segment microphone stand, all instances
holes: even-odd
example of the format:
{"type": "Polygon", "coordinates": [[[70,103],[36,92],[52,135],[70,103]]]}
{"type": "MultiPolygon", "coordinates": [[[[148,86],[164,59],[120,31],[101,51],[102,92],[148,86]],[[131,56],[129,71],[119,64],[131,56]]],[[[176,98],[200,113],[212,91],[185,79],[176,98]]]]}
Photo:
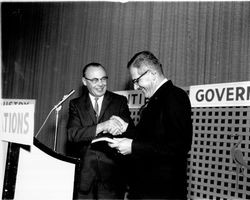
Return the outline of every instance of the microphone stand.
{"type": "Polygon", "coordinates": [[[75,91],[76,90],[71,90],[69,94],[63,96],[62,100],[56,105],[53,107],[47,116],[39,130],[35,136],[35,138],[38,136],[41,130],[45,124],[51,114],[55,109],[56,111],[56,122],[55,129],[54,144],[54,151],[56,151],[57,138],[58,130],[58,125],[59,111],[60,111],[62,107],[61,104],[72,95],[75,91]]]}
{"type": "Polygon", "coordinates": [[[59,112],[61,110],[62,106],[61,105],[55,109],[56,113],[56,122],[55,127],[54,142],[54,151],[56,151],[57,141],[58,130],[58,126],[59,112]]]}

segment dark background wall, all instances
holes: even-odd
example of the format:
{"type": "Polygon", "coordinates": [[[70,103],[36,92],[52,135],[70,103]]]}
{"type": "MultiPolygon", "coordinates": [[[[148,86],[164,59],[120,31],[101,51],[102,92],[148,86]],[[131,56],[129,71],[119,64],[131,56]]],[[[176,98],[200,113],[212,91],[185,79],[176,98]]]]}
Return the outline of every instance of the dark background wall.
{"type": "MultiPolygon", "coordinates": [[[[84,65],[92,61],[101,63],[107,68],[109,76],[109,90],[119,90],[132,89],[126,65],[130,58],[137,52],[143,50],[150,50],[161,60],[166,76],[179,86],[183,87],[200,84],[207,84],[250,80],[250,2],[131,2],[127,3],[109,2],[75,2],[37,3],[33,2],[11,3],[1,3],[2,41],[2,98],[36,99],[35,128],[35,135],[42,124],[50,110],[60,101],[62,97],[72,89],[77,91],[71,98],[76,97],[81,94],[81,70],[84,65]]],[[[57,142],[57,151],[64,153],[66,140],[66,126],[68,115],[68,100],[60,112],[58,141],[57,142]]],[[[54,143],[55,116],[53,112],[38,138],[41,142],[52,148],[54,143]]]]}

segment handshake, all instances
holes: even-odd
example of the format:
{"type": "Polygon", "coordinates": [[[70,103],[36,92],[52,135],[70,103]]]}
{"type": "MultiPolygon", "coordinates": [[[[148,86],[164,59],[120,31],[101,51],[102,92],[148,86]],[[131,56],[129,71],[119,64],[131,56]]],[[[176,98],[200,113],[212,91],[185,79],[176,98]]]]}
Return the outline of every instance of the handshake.
{"type": "Polygon", "coordinates": [[[112,116],[110,119],[104,122],[100,123],[97,125],[97,129],[96,133],[99,134],[101,132],[105,133],[109,133],[113,135],[120,135],[124,132],[126,131],[128,124],[124,120],[117,116],[112,116]]]}

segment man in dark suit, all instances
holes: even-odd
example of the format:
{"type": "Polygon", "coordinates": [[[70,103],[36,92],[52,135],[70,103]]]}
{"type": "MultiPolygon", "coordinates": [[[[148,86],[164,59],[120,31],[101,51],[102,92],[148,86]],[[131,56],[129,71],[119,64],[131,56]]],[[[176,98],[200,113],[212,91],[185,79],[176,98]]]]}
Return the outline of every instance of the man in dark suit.
{"type": "Polygon", "coordinates": [[[141,118],[137,125],[134,133],[135,137],[132,139],[125,138],[117,139],[118,143],[112,144],[110,146],[117,149],[121,154],[130,156],[131,161],[131,177],[130,188],[128,196],[129,199],[186,199],[187,192],[186,190],[187,182],[186,175],[187,159],[188,153],[191,147],[192,139],[192,132],[191,109],[189,98],[185,91],[173,85],[173,83],[164,76],[161,63],[151,52],[145,51],[137,53],[128,64],[128,68],[131,75],[135,90],[136,89],[142,90],[148,100],[141,112],[141,118]]]}
{"type": "Polygon", "coordinates": [[[98,63],[90,63],[83,68],[82,83],[88,89],[81,97],[71,100],[69,106],[69,118],[67,126],[68,134],[68,140],[76,146],[78,147],[78,155],[81,159],[81,170],[79,178],[79,184],[78,188],[77,199],[123,199],[124,197],[126,185],[122,163],[122,156],[117,153],[116,150],[112,149],[106,144],[102,144],[95,146],[91,145],[91,141],[102,134],[108,133],[114,136],[121,135],[128,129],[133,126],[133,121],[131,119],[126,97],[107,91],[107,76],[104,67],[98,63]]]}

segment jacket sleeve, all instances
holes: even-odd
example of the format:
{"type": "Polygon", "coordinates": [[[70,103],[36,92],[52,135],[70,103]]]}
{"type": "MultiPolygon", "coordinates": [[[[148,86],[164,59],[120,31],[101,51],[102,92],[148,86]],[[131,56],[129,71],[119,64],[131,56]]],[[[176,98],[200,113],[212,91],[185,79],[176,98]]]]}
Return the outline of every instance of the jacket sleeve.
{"type": "Polygon", "coordinates": [[[191,109],[188,97],[182,95],[181,98],[173,98],[174,96],[167,100],[161,107],[155,116],[147,116],[147,120],[143,123],[141,129],[138,129],[139,133],[135,133],[141,135],[143,139],[137,139],[133,140],[132,147],[132,153],[134,156],[145,157],[143,156],[158,157],[166,157],[174,159],[178,156],[185,156],[191,148],[192,136],[192,128],[191,113],[191,109]]]}
{"type": "Polygon", "coordinates": [[[129,129],[133,129],[135,126],[133,121],[131,117],[131,113],[130,113],[127,101],[128,100],[124,97],[122,101],[121,102],[120,116],[124,121],[128,123],[127,131],[129,129]]]}
{"type": "Polygon", "coordinates": [[[69,117],[67,127],[68,140],[71,142],[89,142],[95,137],[96,131],[96,127],[97,125],[92,123],[89,119],[89,122],[87,117],[84,123],[85,123],[83,126],[81,118],[83,117],[84,113],[80,113],[79,109],[76,104],[72,101],[70,101],[69,106],[69,117]]]}
{"type": "Polygon", "coordinates": [[[134,123],[131,117],[131,111],[130,113],[129,108],[127,102],[127,98],[126,100],[125,96],[121,102],[120,110],[119,114],[122,119],[127,123],[128,123],[128,126],[125,133],[123,133],[123,136],[126,137],[130,138],[133,137],[133,131],[135,127],[134,123]]]}

